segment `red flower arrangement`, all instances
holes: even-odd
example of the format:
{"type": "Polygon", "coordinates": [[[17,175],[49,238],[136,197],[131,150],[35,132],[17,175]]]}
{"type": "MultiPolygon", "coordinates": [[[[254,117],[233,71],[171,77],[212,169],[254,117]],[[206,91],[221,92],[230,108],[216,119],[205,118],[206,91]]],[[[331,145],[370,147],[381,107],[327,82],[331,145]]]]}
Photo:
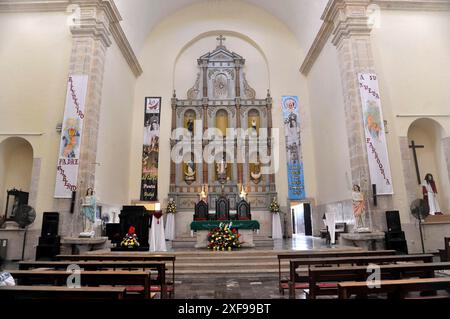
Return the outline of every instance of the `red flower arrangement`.
{"type": "Polygon", "coordinates": [[[128,232],[124,238],[121,243],[121,246],[124,247],[130,248],[139,247],[140,245],[138,241],[137,235],[135,233],[135,228],[134,226],[130,226],[128,232]]]}
{"type": "Polygon", "coordinates": [[[236,228],[231,228],[232,224],[223,224],[221,223],[218,228],[213,229],[208,235],[208,248],[210,249],[219,251],[220,250],[224,251],[226,250],[231,251],[231,250],[240,248],[242,244],[239,240],[240,236],[241,236],[238,232],[236,228]]]}

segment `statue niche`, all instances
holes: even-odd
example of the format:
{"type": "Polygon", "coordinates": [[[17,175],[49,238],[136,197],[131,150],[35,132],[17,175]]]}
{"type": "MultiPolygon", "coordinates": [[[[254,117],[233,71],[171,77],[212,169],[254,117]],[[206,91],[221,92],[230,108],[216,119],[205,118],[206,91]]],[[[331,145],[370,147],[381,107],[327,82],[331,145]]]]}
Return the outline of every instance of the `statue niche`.
{"type": "Polygon", "coordinates": [[[260,123],[260,115],[258,111],[254,109],[253,109],[248,112],[248,122],[247,124],[250,131],[250,136],[254,135],[258,136],[259,135],[260,123]]]}
{"type": "Polygon", "coordinates": [[[194,155],[192,152],[189,159],[183,163],[183,168],[184,178],[185,182],[189,185],[196,181],[196,165],[194,162],[194,155]]]}
{"type": "Polygon", "coordinates": [[[192,110],[188,110],[190,111],[186,111],[184,115],[184,121],[183,126],[193,137],[195,129],[196,113],[192,110]]]}

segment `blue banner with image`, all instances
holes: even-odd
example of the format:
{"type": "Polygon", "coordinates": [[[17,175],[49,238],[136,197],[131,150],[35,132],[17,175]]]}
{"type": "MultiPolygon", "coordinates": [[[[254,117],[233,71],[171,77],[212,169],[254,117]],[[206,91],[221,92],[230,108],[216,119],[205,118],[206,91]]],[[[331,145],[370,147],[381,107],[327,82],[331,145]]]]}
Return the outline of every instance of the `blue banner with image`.
{"type": "Polygon", "coordinates": [[[300,128],[299,105],[297,96],[282,96],[282,106],[286,144],[286,153],[288,184],[288,196],[290,200],[302,200],[306,197],[305,193],[304,180],[303,163],[301,147],[300,128]]]}

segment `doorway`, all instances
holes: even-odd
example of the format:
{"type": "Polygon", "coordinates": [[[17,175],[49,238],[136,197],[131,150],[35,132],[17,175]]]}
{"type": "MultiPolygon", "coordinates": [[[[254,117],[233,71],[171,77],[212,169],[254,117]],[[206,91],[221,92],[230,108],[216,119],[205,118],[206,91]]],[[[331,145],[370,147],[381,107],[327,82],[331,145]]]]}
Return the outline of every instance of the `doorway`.
{"type": "Polygon", "coordinates": [[[311,209],[311,205],[308,203],[292,203],[291,206],[292,228],[292,234],[297,235],[312,236],[312,228],[311,209]]]}

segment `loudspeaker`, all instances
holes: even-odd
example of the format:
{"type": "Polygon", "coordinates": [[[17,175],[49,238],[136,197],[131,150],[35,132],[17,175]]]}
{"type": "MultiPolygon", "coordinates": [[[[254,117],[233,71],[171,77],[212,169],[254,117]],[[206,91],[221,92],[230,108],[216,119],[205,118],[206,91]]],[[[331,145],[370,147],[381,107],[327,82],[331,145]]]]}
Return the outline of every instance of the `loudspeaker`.
{"type": "Polygon", "coordinates": [[[106,226],[106,235],[111,242],[111,243],[115,244],[119,244],[122,240],[121,232],[121,228],[120,223],[107,223],[106,226]]]}
{"type": "Polygon", "coordinates": [[[58,235],[59,217],[59,213],[55,212],[45,212],[43,215],[42,228],[41,233],[41,237],[46,238],[53,238],[57,236],[58,235]]]}
{"type": "Polygon", "coordinates": [[[402,231],[400,219],[399,211],[386,211],[386,216],[388,232],[400,232],[402,231]]]}
{"type": "Polygon", "coordinates": [[[385,235],[386,249],[391,250],[395,250],[400,253],[408,254],[407,241],[406,243],[405,233],[402,231],[398,232],[386,232],[385,235]]]}

